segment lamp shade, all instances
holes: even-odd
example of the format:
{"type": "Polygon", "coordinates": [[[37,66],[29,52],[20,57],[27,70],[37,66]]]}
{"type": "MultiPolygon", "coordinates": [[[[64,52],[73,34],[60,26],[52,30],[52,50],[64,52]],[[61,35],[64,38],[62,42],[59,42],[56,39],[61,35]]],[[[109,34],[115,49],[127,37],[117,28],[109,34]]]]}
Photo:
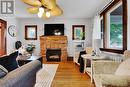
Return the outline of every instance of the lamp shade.
{"type": "Polygon", "coordinates": [[[102,40],[103,39],[94,39],[94,49],[96,49],[102,47],[102,42],[101,44],[102,40]]]}
{"type": "Polygon", "coordinates": [[[100,55],[100,49],[98,48],[102,47],[102,39],[94,39],[94,49],[96,53],[96,55],[100,55]]]}

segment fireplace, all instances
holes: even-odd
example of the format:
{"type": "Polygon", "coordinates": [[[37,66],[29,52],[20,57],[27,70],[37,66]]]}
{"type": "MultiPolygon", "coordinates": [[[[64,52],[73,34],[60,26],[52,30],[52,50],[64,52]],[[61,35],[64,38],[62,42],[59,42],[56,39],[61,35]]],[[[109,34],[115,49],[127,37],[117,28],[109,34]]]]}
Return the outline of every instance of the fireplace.
{"type": "MultiPolygon", "coordinates": [[[[49,56],[46,55],[47,51],[48,53],[47,49],[53,49],[51,50],[56,49],[60,50],[59,49],[62,51],[61,52],[61,61],[67,61],[67,36],[41,36],[40,38],[40,42],[41,56],[42,54],[43,58],[46,58],[45,61],[49,56]]],[[[53,57],[55,56],[50,56],[53,57]]]]}
{"type": "Polygon", "coordinates": [[[61,61],[61,49],[49,48],[48,48],[46,52],[46,55],[47,61],[61,61]]]}

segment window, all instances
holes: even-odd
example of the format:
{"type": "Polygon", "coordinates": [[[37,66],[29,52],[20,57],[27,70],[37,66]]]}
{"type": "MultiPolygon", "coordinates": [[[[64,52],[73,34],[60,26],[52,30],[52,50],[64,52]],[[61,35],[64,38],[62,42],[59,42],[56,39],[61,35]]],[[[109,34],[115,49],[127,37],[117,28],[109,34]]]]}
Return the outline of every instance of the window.
{"type": "Polygon", "coordinates": [[[107,33],[108,31],[107,35],[108,39],[107,37],[107,46],[108,48],[121,49],[123,48],[123,37],[122,39],[123,35],[123,28],[122,24],[123,26],[122,21],[122,14],[123,16],[122,11],[122,3],[119,4],[113,8],[108,12],[107,13],[107,33]]]}
{"type": "Polygon", "coordinates": [[[127,5],[126,1],[128,0],[115,0],[99,15],[103,16],[103,19],[101,19],[101,29],[103,32],[103,44],[104,42],[103,46],[104,44],[103,48],[100,49],[103,51],[107,51],[119,53],[123,53],[125,49],[126,51],[127,47],[127,5]]]}

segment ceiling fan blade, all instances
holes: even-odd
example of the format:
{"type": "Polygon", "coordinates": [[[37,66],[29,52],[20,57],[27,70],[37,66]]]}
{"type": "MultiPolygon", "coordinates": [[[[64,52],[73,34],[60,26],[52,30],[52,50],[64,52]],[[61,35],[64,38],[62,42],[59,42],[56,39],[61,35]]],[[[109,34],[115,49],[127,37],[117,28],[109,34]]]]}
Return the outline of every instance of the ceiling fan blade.
{"type": "MultiPolygon", "coordinates": [[[[44,6],[51,10],[51,12],[50,10],[51,16],[58,16],[63,14],[63,10],[56,4],[56,0],[40,0],[43,5],[46,5],[44,6]]],[[[46,16],[45,15],[45,17],[46,17],[46,16]]]]}
{"type": "Polygon", "coordinates": [[[22,0],[23,2],[29,5],[34,6],[42,6],[42,3],[38,0],[22,0]]]}
{"type": "Polygon", "coordinates": [[[29,13],[36,14],[39,12],[39,8],[37,7],[29,7],[31,8],[27,8],[27,10],[29,13]]]}
{"type": "Polygon", "coordinates": [[[49,9],[51,9],[56,6],[56,0],[40,0],[42,4],[43,5],[49,9]]]}
{"type": "Polygon", "coordinates": [[[47,7],[50,9],[54,8],[55,6],[56,8],[56,0],[46,0],[49,2],[47,4],[49,5],[47,7]]]}
{"type": "Polygon", "coordinates": [[[41,5],[46,5],[47,4],[45,0],[41,0],[39,1],[43,4],[41,5]]]}
{"type": "Polygon", "coordinates": [[[51,12],[51,16],[58,16],[63,14],[63,10],[57,5],[55,5],[57,6],[52,8],[50,14],[51,12]]]}

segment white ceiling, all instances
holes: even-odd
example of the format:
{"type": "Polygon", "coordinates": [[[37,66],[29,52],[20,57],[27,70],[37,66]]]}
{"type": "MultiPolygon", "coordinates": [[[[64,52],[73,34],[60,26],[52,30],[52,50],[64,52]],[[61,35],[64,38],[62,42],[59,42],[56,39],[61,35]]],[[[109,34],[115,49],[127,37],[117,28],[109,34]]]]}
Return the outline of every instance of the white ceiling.
{"type": "MultiPolygon", "coordinates": [[[[97,14],[107,3],[109,3],[110,0],[57,0],[57,4],[62,8],[64,13],[62,14],[64,15],[56,17],[57,18],[90,18],[97,14]]],[[[15,0],[15,5],[16,17],[20,18],[29,17],[37,17],[37,15],[35,14],[29,14],[26,9],[26,8],[30,6],[25,4],[21,1],[23,0],[15,0]]]]}

